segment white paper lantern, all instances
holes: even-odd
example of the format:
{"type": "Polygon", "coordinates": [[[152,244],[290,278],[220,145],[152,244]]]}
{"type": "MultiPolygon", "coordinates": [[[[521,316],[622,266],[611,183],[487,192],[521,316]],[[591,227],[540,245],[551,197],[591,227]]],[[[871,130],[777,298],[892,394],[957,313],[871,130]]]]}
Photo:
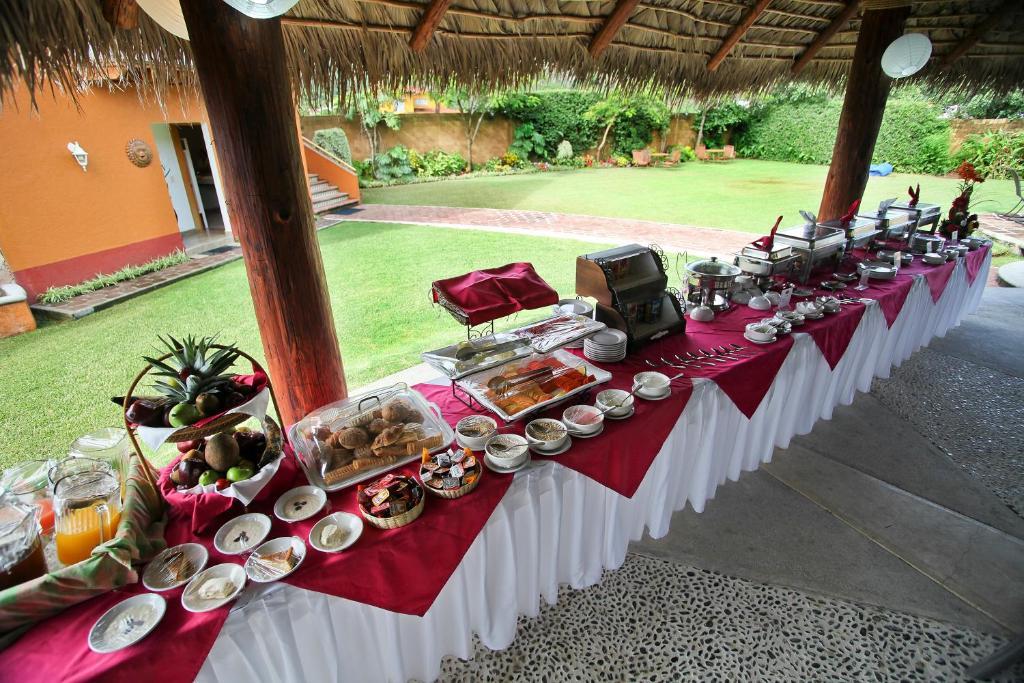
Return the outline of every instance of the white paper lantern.
{"type": "Polygon", "coordinates": [[[888,46],[882,56],[881,63],[883,71],[889,76],[895,79],[907,77],[919,71],[926,65],[932,54],[932,43],[926,35],[919,33],[909,33],[898,38],[888,46]]]}
{"type": "Polygon", "coordinates": [[[259,19],[276,17],[285,13],[297,4],[298,0],[223,0],[228,4],[240,12],[250,17],[259,19]]]}
{"type": "Polygon", "coordinates": [[[137,3],[142,10],[161,27],[176,36],[183,39],[188,40],[188,35],[179,0],[137,0],[137,3]]]}

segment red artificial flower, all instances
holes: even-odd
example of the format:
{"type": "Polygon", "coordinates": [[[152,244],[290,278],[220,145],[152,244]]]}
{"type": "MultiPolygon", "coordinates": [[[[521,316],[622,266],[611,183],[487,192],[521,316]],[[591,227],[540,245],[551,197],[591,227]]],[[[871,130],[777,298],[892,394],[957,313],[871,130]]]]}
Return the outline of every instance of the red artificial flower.
{"type": "Polygon", "coordinates": [[[964,160],[956,169],[955,173],[964,180],[970,182],[984,182],[984,178],[978,174],[973,164],[964,160]]]}

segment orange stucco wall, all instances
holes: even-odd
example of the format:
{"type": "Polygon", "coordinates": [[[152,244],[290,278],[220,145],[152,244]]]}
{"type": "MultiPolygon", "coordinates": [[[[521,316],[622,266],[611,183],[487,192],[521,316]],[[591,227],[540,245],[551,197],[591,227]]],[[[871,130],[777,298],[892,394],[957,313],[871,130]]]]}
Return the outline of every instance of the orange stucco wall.
{"type": "Polygon", "coordinates": [[[154,102],[142,103],[134,90],[111,91],[102,85],[79,97],[80,110],[69,98],[42,93],[37,96],[38,111],[33,111],[26,90],[17,90],[0,114],[0,249],[19,282],[34,296],[47,286],[74,283],[131,263],[139,263],[180,247],[181,240],[150,126],[162,122],[197,122],[206,118],[198,95],[182,99],[172,94],[166,98],[164,111],[154,102]],[[154,160],[148,167],[138,168],[127,159],[126,144],[136,138],[146,141],[154,152],[154,160]],[[66,148],[70,141],[77,141],[89,154],[88,170],[84,173],[66,148]]]}

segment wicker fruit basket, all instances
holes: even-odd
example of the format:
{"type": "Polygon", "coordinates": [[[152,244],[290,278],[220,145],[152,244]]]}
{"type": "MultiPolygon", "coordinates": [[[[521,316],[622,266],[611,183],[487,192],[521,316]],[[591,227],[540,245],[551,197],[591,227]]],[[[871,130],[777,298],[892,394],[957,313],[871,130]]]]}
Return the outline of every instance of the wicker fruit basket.
{"type": "Polygon", "coordinates": [[[377,528],[384,530],[396,529],[408,525],[417,519],[422,513],[425,506],[426,495],[422,495],[419,501],[414,507],[403,513],[397,516],[384,518],[369,514],[360,504],[359,509],[361,514],[366,521],[377,528]]]}

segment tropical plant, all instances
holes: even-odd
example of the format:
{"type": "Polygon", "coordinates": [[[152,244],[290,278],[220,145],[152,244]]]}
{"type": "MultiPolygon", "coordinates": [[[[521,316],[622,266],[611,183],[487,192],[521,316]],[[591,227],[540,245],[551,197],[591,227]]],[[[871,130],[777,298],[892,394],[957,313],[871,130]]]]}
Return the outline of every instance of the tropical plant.
{"type": "Polygon", "coordinates": [[[399,116],[392,110],[384,110],[385,105],[392,99],[381,94],[371,95],[361,91],[350,96],[346,103],[347,107],[346,115],[349,120],[357,119],[362,133],[367,141],[370,155],[369,160],[376,176],[376,165],[379,155],[381,127],[393,130],[398,130],[400,126],[399,116]]]}
{"type": "Polygon", "coordinates": [[[351,165],[352,157],[349,141],[344,130],[340,128],[329,128],[316,131],[313,136],[313,142],[317,145],[336,157],[351,165]]]}
{"type": "Polygon", "coordinates": [[[680,153],[680,162],[683,163],[697,160],[696,159],[696,153],[692,147],[684,145],[679,144],[671,146],[670,151],[674,151],[678,150],[680,153]]]}
{"type": "Polygon", "coordinates": [[[109,274],[100,274],[79,284],[48,288],[45,292],[39,295],[38,300],[42,303],[51,305],[61,303],[80,295],[107,287],[176,265],[189,261],[190,257],[183,250],[176,250],[169,254],[152,260],[137,266],[130,265],[109,274]]]}
{"type": "Polygon", "coordinates": [[[544,158],[556,158],[558,144],[563,140],[569,141],[575,151],[593,148],[600,128],[584,116],[590,107],[603,97],[597,92],[581,90],[552,89],[534,92],[505,93],[495,97],[495,110],[518,123],[529,123],[545,140],[544,158]]]}
{"type": "Polygon", "coordinates": [[[629,166],[631,162],[630,158],[623,155],[617,155],[613,157],[614,163],[617,167],[621,168],[629,166]]]}
{"type": "Polygon", "coordinates": [[[1024,167],[1024,132],[993,131],[986,133],[970,135],[966,138],[957,154],[957,161],[970,162],[985,177],[1007,178],[1011,169],[1019,171],[1024,167]]]}
{"type": "Polygon", "coordinates": [[[410,165],[418,177],[441,177],[454,175],[464,172],[467,167],[467,160],[458,153],[448,153],[441,150],[433,150],[421,154],[411,150],[409,151],[410,165]]]}
{"type": "Polygon", "coordinates": [[[374,175],[376,179],[389,182],[402,179],[414,174],[410,162],[408,149],[401,145],[397,145],[378,155],[374,161],[374,175]]]}
{"type": "Polygon", "coordinates": [[[513,141],[509,149],[513,153],[524,160],[534,156],[540,158],[544,158],[545,154],[545,141],[543,136],[537,132],[533,124],[525,123],[516,127],[513,137],[513,141]]]}

